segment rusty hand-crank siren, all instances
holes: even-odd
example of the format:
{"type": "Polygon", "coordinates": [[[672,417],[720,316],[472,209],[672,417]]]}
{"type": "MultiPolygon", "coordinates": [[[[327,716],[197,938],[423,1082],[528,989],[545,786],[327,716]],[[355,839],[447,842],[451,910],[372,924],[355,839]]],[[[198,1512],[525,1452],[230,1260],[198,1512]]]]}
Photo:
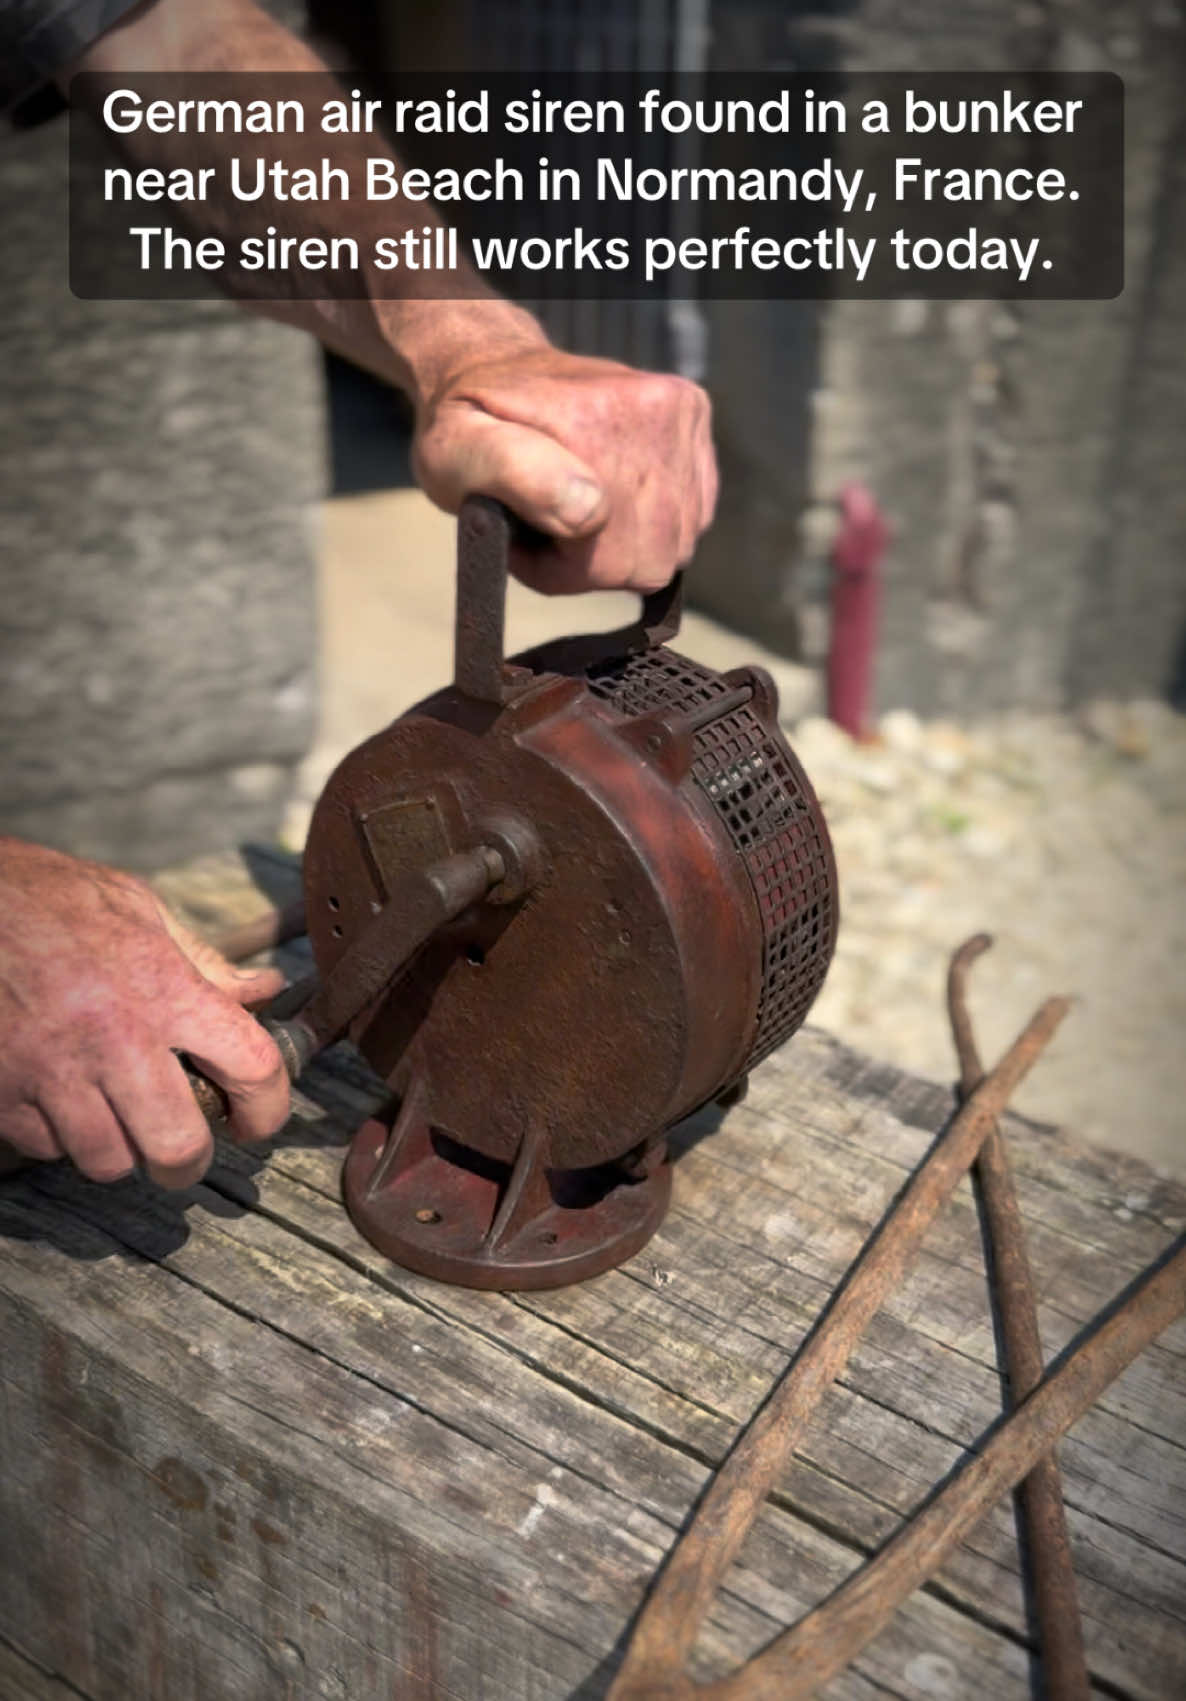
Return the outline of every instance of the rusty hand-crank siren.
{"type": "Polygon", "coordinates": [[[399,1264],[446,1281],[492,1289],[555,1287],[608,1269],[637,1251],[661,1223],[671,1192],[665,1135],[681,1118],[738,1087],[748,1070],[801,1025],[829,966],[837,923],[836,875],[828,834],[810,785],[779,731],[774,683],[757,667],[719,674],[664,647],[679,625],[679,584],[646,598],[637,628],[558,642],[504,662],[502,629],[512,517],[491,499],[469,499],[459,520],[455,681],[352,752],[332,776],[315,810],[305,857],[306,919],[321,985],[287,1033],[303,1056],[347,1031],[396,1095],[390,1115],[368,1121],[354,1138],[345,1167],[345,1202],[360,1232],[399,1264]]]}

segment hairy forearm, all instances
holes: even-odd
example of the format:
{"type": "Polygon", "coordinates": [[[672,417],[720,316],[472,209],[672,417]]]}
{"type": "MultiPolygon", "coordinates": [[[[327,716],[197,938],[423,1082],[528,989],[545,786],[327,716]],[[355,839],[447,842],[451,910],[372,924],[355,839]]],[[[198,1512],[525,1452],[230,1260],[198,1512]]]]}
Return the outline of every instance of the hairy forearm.
{"type": "MultiPolygon", "coordinates": [[[[476,348],[493,357],[547,344],[532,316],[496,296],[471,274],[459,283],[457,276],[441,277],[438,288],[453,299],[425,300],[425,273],[373,272],[368,258],[375,235],[396,236],[437,220],[430,206],[395,200],[376,205],[366,198],[367,158],[396,158],[381,136],[322,135],[312,115],[303,132],[282,138],[284,165],[319,169],[324,156],[347,175],[348,191],[343,198],[284,202],[285,233],[301,238],[353,237],[362,253],[361,300],[313,298],[253,302],[261,311],[311,332],[328,346],[403,388],[419,403],[437,393],[456,367],[472,362],[476,348]],[[390,299],[406,277],[419,293],[390,299]]],[[[150,0],[98,41],[69,72],[94,71],[129,77],[145,72],[327,74],[327,67],[309,47],[249,0],[150,0]]],[[[243,138],[230,132],[202,136],[203,160],[217,168],[208,199],[188,210],[187,220],[195,236],[218,236],[234,246],[241,235],[256,232],[260,203],[237,200],[228,189],[230,160],[242,150],[243,138]]],[[[192,166],[194,149],[187,136],[139,129],[120,138],[121,149],[134,167],[192,166]]],[[[271,138],[255,136],[256,152],[268,159],[271,138]]],[[[310,106],[318,111],[329,85],[322,83],[310,106]]]]}

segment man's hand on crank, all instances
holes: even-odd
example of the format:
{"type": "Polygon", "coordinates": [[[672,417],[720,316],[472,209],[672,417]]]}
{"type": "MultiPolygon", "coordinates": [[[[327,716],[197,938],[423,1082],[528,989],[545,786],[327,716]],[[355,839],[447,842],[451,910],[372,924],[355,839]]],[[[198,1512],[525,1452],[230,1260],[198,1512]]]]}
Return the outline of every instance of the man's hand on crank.
{"type": "MultiPolygon", "coordinates": [[[[414,461],[419,480],[432,499],[452,513],[471,491],[497,497],[556,542],[552,553],[516,562],[517,575],[538,590],[554,593],[599,588],[657,589],[688,559],[712,517],[718,487],[707,396],[698,386],[676,377],[641,372],[610,361],[571,356],[551,346],[541,334],[491,355],[488,342],[470,344],[465,336],[473,309],[456,329],[461,332],[438,382],[418,401],[414,461]]],[[[450,337],[452,304],[440,304],[442,340],[450,337]]],[[[496,327],[502,304],[485,305],[496,327]]]]}
{"type": "Polygon", "coordinates": [[[175,1053],[183,1050],[227,1092],[233,1107],[232,1132],[242,1139],[262,1139],[280,1128],[288,1114],[288,1078],[272,1040],[241,1006],[272,998],[284,983],[277,971],[239,971],[176,922],[144,883],[128,875],[12,839],[0,839],[0,1136],[27,1156],[46,1160],[67,1155],[91,1179],[108,1182],[127,1174],[138,1161],[162,1185],[185,1188],[201,1178],[213,1155],[213,1142],[175,1053]]]}
{"type": "MultiPolygon", "coordinates": [[[[712,517],[718,487],[708,400],[701,388],[677,376],[641,372],[612,361],[573,356],[554,347],[534,317],[495,294],[481,277],[463,267],[435,278],[419,272],[377,272],[364,260],[359,300],[254,300],[254,309],[305,329],[335,350],[408,392],[416,409],[414,460],[420,482],[434,502],[455,513],[467,494],[493,495],[556,542],[552,551],[515,560],[518,575],[540,590],[565,593],[594,588],[657,589],[687,562],[712,517]]],[[[139,71],[326,72],[310,48],[249,0],[148,0],[96,42],[65,71],[101,71],[132,77],[139,71]]],[[[286,206],[288,234],[351,237],[368,256],[378,235],[389,239],[437,218],[431,206],[399,200],[370,203],[365,192],[367,159],[385,155],[402,170],[383,138],[373,135],[334,137],[333,163],[356,183],[348,200],[286,206]]],[[[255,209],[217,193],[188,209],[193,235],[214,234],[228,241],[254,229],[255,209]]],[[[160,168],[193,164],[191,139],[140,129],[119,139],[133,165],[160,168]]],[[[283,161],[293,169],[319,164],[326,140],[311,119],[307,134],[287,136],[283,161]]],[[[240,138],[230,132],[203,136],[203,160],[212,165],[240,151],[240,138]]],[[[225,281],[247,294],[252,280],[245,275],[225,281]]],[[[317,82],[310,102],[326,92],[317,82]]]]}

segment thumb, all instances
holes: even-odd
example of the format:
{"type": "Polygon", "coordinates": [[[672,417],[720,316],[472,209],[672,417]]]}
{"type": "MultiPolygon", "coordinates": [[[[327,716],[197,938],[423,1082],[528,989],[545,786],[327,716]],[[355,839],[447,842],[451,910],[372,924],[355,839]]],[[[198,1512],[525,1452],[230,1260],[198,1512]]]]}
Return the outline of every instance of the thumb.
{"type": "Polygon", "coordinates": [[[555,439],[535,429],[499,419],[475,409],[458,410],[434,422],[415,446],[416,475],[429,496],[448,511],[455,512],[468,494],[478,493],[498,498],[527,523],[552,536],[573,539],[590,536],[604,526],[610,514],[606,494],[593,469],[555,439]]]}
{"type": "Polygon", "coordinates": [[[268,1001],[285,988],[287,981],[282,972],[275,968],[241,969],[232,964],[211,945],[192,932],[166,911],[164,917],[167,931],[189,961],[207,981],[241,1005],[248,1006],[268,1001]]]}

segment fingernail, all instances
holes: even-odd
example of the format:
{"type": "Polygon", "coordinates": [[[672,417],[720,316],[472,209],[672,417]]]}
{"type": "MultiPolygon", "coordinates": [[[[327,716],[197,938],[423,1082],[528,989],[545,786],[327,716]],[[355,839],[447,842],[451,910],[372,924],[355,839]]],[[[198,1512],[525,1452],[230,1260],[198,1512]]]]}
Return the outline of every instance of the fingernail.
{"type": "Polygon", "coordinates": [[[577,530],[587,523],[602,504],[603,496],[601,488],[591,480],[578,475],[570,478],[556,507],[557,518],[564,526],[577,530]]]}

